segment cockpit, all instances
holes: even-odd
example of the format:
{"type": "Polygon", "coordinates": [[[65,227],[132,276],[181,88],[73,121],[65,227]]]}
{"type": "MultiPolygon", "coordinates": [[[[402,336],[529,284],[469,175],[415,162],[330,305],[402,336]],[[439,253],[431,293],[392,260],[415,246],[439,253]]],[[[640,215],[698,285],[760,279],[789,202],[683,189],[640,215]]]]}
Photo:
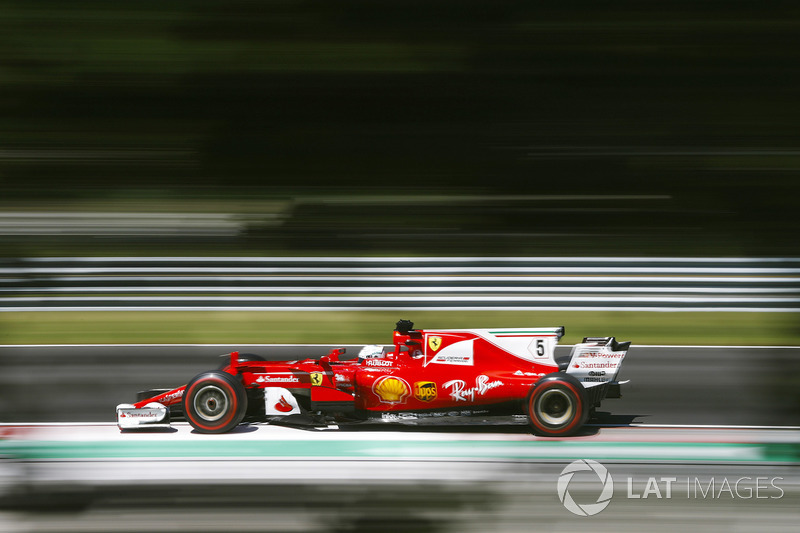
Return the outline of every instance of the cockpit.
{"type": "Polygon", "coordinates": [[[367,359],[385,359],[386,355],[384,347],[381,345],[365,345],[360,351],[358,355],[358,362],[363,365],[367,359]]]}

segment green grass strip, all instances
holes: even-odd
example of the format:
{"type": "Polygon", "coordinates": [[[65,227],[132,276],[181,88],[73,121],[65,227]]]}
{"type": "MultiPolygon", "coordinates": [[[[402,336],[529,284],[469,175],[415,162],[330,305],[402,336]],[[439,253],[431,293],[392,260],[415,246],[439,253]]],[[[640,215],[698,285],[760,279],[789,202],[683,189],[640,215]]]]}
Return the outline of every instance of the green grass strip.
{"type": "Polygon", "coordinates": [[[551,334],[556,332],[557,328],[547,328],[543,329],[516,330],[503,330],[489,331],[489,333],[494,335],[497,334],[551,334]]]}
{"type": "Polygon", "coordinates": [[[479,328],[483,329],[514,328],[524,329],[565,326],[566,334],[561,343],[568,344],[579,342],[585,336],[616,336],[619,341],[631,341],[635,344],[760,345],[800,345],[800,313],[670,312],[572,312],[568,311],[536,312],[491,311],[423,312],[396,311],[284,312],[199,311],[185,312],[105,312],[0,312],[0,344],[97,344],[108,343],[269,344],[273,343],[328,344],[391,343],[393,326],[399,318],[412,319],[418,328],[439,329],[479,328]]]}

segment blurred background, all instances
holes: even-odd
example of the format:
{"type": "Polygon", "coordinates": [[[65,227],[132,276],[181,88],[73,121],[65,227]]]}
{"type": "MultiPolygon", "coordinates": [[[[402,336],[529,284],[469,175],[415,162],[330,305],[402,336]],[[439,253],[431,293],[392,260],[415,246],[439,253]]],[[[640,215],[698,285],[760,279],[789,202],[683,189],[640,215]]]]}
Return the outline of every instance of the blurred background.
{"type": "MultiPolygon", "coordinates": [[[[798,255],[800,192],[800,6],[795,2],[562,2],[549,7],[522,1],[138,1],[0,1],[0,343],[1,422],[104,419],[97,403],[106,403],[110,421],[115,402],[129,401],[142,388],[177,385],[153,380],[193,375],[217,352],[206,346],[200,363],[192,352],[95,346],[91,351],[8,347],[14,344],[218,343],[227,351],[242,343],[386,343],[396,319],[411,318],[424,328],[567,325],[567,344],[587,335],[614,335],[637,344],[799,345],[800,341],[798,255]],[[648,260],[618,264],[641,270],[607,272],[605,262],[554,261],[539,278],[584,265],[582,276],[551,281],[510,279],[532,298],[546,294],[552,304],[517,309],[441,310],[324,311],[222,309],[219,300],[253,290],[274,302],[288,290],[305,297],[362,295],[363,288],[309,283],[308,263],[287,262],[279,268],[304,268],[301,288],[292,286],[290,269],[257,281],[240,258],[224,264],[137,260],[156,257],[391,257],[714,258],[701,263],[655,264],[668,279],[646,280],[648,260]],[[143,294],[184,298],[191,285],[202,310],[113,310],[143,294]],[[619,297],[619,284],[647,299],[649,310],[618,304],[606,309],[556,303],[564,296],[619,297]],[[200,279],[192,267],[227,267],[232,278],[200,279]],[[108,298],[93,311],[49,311],[56,307],[87,306],[86,294],[108,298]]],[[[0,502],[0,530],[142,530],[136,512],[123,524],[113,520],[133,500],[160,511],[148,524],[165,527],[174,508],[183,514],[172,530],[197,530],[196,513],[209,513],[202,530],[226,531],[241,514],[226,512],[238,500],[251,530],[386,530],[386,515],[399,530],[531,529],[532,517],[544,516],[552,529],[576,529],[552,494],[560,464],[527,465],[521,478],[494,473],[468,489],[441,479],[406,480],[400,493],[390,484],[320,488],[312,480],[295,488],[313,493],[316,505],[300,503],[296,513],[262,505],[263,499],[291,500],[266,472],[253,491],[237,487],[227,500],[208,497],[205,484],[135,491],[122,480],[114,493],[80,485],[50,486],[46,464],[38,501],[57,502],[66,515],[17,514],[34,488],[0,502]],[[429,514],[408,514],[432,501],[429,514]],[[360,512],[377,496],[376,512],[360,512]]],[[[749,348],[733,357],[723,350],[695,366],[692,351],[680,356],[688,373],[677,404],[667,404],[670,424],[693,412],[692,422],[739,421],[798,425],[800,380],[797,350],[749,348]]],[[[751,523],[781,531],[797,517],[795,504],[773,509],[774,522],[763,521],[767,507],[743,506],[668,508],[628,506],[599,525],[609,530],[639,530],[646,513],[660,513],[665,530],[693,523],[712,529],[751,523]]],[[[645,407],[658,406],[677,363],[654,356],[637,368],[637,387],[652,392],[645,407]]],[[[435,279],[383,286],[375,297],[436,296],[435,279]]],[[[33,478],[13,457],[0,465],[0,492],[33,478]]],[[[791,455],[769,474],[790,474],[797,499],[797,436],[780,435],[791,455]]],[[[479,285],[471,294],[501,297],[516,292],[479,285]]]]}
{"type": "Polygon", "coordinates": [[[799,10],[795,2],[672,2],[666,7],[635,2],[569,2],[547,7],[519,1],[288,1],[58,2],[32,2],[3,1],[0,7],[0,250],[7,256],[154,253],[247,254],[298,253],[571,255],[589,253],[624,255],[791,255],[796,253],[798,144],[799,10]]]}

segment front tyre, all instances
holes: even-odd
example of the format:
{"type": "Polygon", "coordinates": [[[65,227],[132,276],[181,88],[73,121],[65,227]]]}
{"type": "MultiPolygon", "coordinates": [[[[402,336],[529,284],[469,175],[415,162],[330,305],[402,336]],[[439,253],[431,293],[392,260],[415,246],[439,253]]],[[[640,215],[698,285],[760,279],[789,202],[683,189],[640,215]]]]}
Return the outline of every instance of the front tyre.
{"type": "Polygon", "coordinates": [[[526,402],[529,423],[534,433],[539,435],[560,437],[573,435],[583,426],[588,417],[589,411],[586,392],[581,383],[575,377],[558,372],[543,376],[531,389],[526,402]]]}
{"type": "Polygon", "coordinates": [[[247,407],[247,398],[244,386],[237,378],[225,372],[217,371],[210,371],[201,374],[192,379],[186,387],[182,400],[184,415],[195,430],[201,433],[225,433],[238,425],[244,417],[247,407]]]}

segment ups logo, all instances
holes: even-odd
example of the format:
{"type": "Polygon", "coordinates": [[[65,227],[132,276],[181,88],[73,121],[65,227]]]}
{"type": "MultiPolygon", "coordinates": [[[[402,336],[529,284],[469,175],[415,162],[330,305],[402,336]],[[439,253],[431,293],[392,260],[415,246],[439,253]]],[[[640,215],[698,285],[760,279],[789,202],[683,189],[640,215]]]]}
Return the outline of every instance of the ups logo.
{"type": "Polygon", "coordinates": [[[435,382],[430,382],[424,381],[422,382],[415,382],[414,387],[414,394],[417,399],[424,402],[431,402],[437,398],[437,388],[435,382]]]}

